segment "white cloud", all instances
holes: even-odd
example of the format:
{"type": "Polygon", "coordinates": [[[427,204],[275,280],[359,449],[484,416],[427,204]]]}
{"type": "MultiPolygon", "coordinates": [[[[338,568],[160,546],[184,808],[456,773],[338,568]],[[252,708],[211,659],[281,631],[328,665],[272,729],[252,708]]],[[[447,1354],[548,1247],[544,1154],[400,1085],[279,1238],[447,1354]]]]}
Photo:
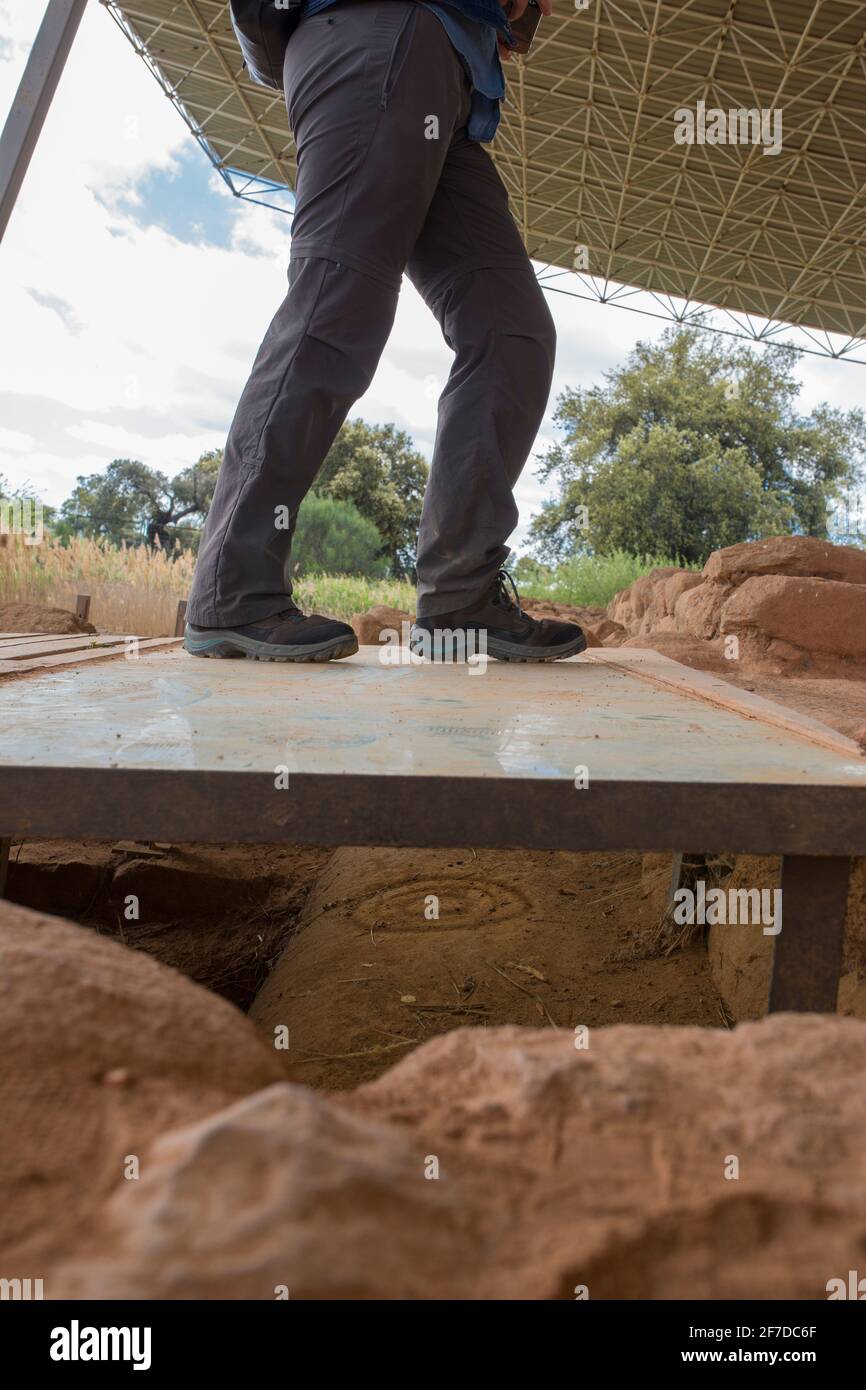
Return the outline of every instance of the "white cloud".
{"type": "MultiPolygon", "coordinates": [[[[109,454],[111,458],[126,456],[147,460],[151,466],[177,471],[186,464],[191,441],[197,437],[186,434],[159,433],[154,435],[142,433],[105,421],[85,419],[68,428],[67,433],[71,438],[109,454]]],[[[212,436],[202,433],[193,444],[196,458],[209,447],[212,436]]]]}
{"type": "Polygon", "coordinates": [[[25,454],[31,453],[36,445],[33,436],[21,432],[0,427],[0,459],[4,453],[25,454]]]}

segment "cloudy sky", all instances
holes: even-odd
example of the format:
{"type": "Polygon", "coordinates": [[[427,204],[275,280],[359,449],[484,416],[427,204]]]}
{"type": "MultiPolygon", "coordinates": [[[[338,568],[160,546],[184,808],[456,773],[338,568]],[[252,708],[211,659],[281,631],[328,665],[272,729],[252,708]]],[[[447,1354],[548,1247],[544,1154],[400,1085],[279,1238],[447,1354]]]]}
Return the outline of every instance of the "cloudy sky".
{"type": "MultiPolygon", "coordinates": [[[[45,501],[58,505],[69,493],[78,475],[103,470],[114,457],[133,457],[171,474],[222,442],[258,344],[285,291],[290,225],[287,216],[234,199],[106,11],[91,0],[0,252],[0,473],[17,485],[29,480],[45,501]]],[[[429,459],[435,426],[435,382],[445,381],[451,358],[434,321],[410,285],[404,281],[396,325],[370,390],[351,412],[373,422],[393,421],[408,432],[429,459]]],[[[550,411],[562,387],[591,384],[623,357],[639,338],[657,337],[664,325],[634,313],[551,293],[560,344],[550,411]]],[[[0,0],[0,120],[5,119],[44,8],[42,0],[0,0]]],[[[822,400],[845,407],[863,402],[866,367],[804,358],[802,408],[822,400]]],[[[544,496],[529,464],[520,485],[521,531],[544,496]]],[[[554,436],[549,416],[535,447],[539,453],[554,436]]]]}

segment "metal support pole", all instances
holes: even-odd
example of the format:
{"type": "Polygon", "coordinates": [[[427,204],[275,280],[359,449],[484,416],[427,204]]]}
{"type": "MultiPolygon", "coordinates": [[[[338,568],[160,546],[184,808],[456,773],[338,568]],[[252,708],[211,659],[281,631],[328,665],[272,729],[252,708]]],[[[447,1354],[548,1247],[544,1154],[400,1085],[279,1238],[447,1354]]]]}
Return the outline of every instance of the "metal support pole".
{"type": "Polygon", "coordinates": [[[772,972],[768,1012],[835,1012],[842,959],[848,894],[850,861],[843,857],[786,856],[782,860],[782,930],[774,940],[772,972]]]}
{"type": "Polygon", "coordinates": [[[0,139],[0,240],[4,234],[86,5],[88,0],[48,0],[46,10],[0,139]]]}
{"type": "Polygon", "coordinates": [[[11,845],[11,837],[0,837],[0,899],[5,898],[11,845]]]}

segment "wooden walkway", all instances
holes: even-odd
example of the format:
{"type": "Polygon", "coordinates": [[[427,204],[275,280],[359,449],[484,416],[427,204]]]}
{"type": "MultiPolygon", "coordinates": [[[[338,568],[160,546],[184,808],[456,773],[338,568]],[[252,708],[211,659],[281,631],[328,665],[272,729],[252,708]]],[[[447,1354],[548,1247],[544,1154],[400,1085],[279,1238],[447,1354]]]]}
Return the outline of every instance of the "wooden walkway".
{"type": "Polygon", "coordinates": [[[178,638],[142,638],[118,635],[86,634],[57,635],[53,634],[0,633],[0,676],[19,674],[117,657],[126,656],[132,649],[145,650],[178,645],[178,638]]]}

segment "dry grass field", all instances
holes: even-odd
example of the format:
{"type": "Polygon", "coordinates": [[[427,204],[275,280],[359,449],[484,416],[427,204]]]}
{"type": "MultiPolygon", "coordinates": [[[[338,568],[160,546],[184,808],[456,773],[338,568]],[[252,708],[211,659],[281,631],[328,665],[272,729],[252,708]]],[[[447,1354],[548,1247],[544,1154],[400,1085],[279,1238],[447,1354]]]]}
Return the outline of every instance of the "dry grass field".
{"type": "MultiPolygon", "coordinates": [[[[178,601],[188,595],[196,558],[189,549],[170,553],[142,545],[117,547],[105,541],[77,538],[65,544],[47,535],[39,545],[27,545],[20,535],[0,536],[0,603],[21,602],[45,604],[74,610],[77,594],[91,595],[90,619],[99,630],[148,636],[170,635],[173,631],[178,601]]],[[[397,580],[369,580],[362,577],[342,575],[318,575],[297,580],[294,599],[307,611],[319,610],[345,621],[375,604],[386,604],[410,610],[414,608],[414,586],[397,580]]]]}

